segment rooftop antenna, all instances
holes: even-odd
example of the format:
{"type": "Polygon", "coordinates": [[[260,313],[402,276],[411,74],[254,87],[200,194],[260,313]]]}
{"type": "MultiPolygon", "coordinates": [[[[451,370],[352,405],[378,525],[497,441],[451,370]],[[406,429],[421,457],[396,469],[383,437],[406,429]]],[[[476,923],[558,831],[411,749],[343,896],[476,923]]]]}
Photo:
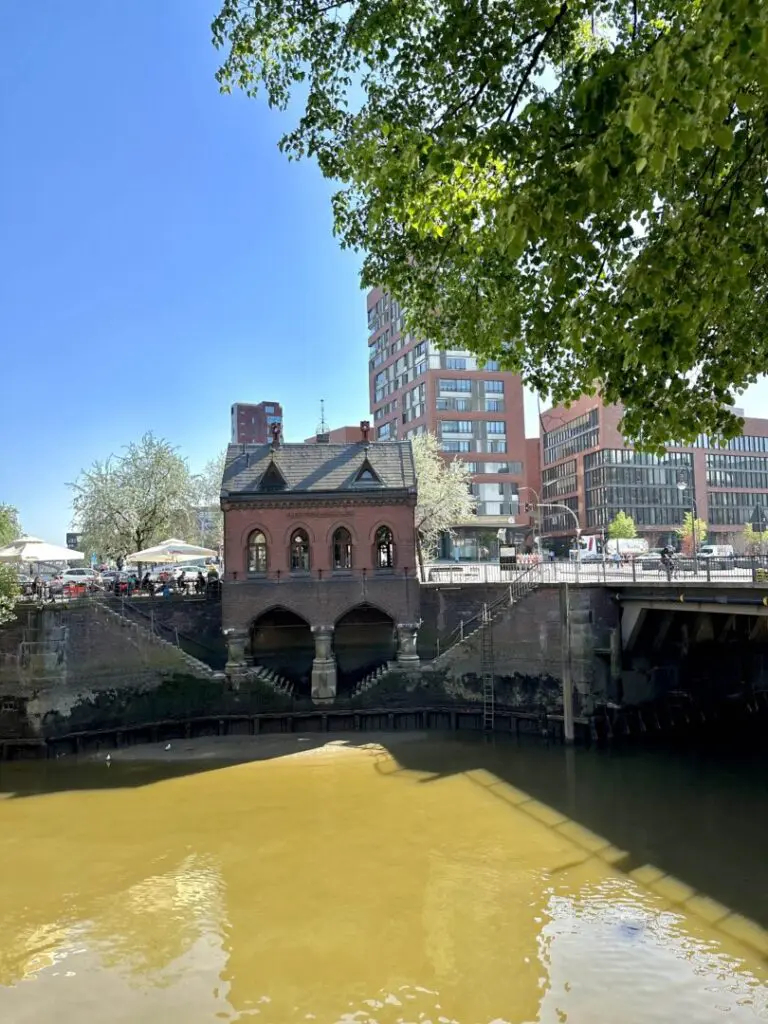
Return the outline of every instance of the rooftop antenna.
{"type": "Polygon", "coordinates": [[[324,400],[320,399],[320,419],[316,433],[316,443],[329,443],[329,431],[324,412],[324,400]]]}

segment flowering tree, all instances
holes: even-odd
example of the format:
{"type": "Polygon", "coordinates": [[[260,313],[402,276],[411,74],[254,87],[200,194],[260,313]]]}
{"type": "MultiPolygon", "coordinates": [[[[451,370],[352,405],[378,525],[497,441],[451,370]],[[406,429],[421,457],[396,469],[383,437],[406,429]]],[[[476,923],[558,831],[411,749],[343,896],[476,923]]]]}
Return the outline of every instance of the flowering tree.
{"type": "Polygon", "coordinates": [[[435,552],[440,533],[451,532],[453,527],[471,517],[475,512],[476,500],[470,491],[471,474],[465,462],[455,458],[449,462],[443,457],[436,436],[428,433],[413,438],[412,445],[418,488],[418,501],[416,509],[416,522],[418,555],[421,572],[424,577],[424,558],[431,556],[435,552]]]}
{"type": "Polygon", "coordinates": [[[681,551],[687,556],[693,555],[694,551],[698,551],[707,536],[707,525],[705,521],[694,517],[692,512],[686,512],[684,518],[682,526],[676,530],[676,532],[681,542],[681,551]]]}
{"type": "Polygon", "coordinates": [[[184,539],[195,536],[192,512],[192,486],[186,462],[167,440],[156,438],[150,431],[138,441],[127,445],[120,456],[111,455],[103,462],[95,462],[90,469],[82,471],[76,482],[70,485],[74,492],[72,505],[75,523],[84,536],[83,545],[103,557],[120,559],[130,552],[140,550],[173,535],[184,539]]]}
{"type": "Polygon", "coordinates": [[[756,530],[751,522],[744,525],[743,535],[744,547],[746,552],[751,555],[762,554],[768,547],[768,530],[762,531],[756,530]]]}
{"type": "MultiPolygon", "coordinates": [[[[0,624],[12,620],[15,616],[15,604],[19,591],[18,579],[15,565],[0,562],[0,624]]],[[[17,509],[13,506],[6,504],[0,504],[0,548],[5,546],[22,534],[17,509]]]]}

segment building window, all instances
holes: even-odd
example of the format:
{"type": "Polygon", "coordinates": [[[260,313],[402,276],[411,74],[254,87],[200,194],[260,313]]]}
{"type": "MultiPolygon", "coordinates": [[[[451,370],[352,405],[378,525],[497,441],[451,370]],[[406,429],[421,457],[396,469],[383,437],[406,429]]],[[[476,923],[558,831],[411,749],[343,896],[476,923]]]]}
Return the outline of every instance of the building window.
{"type": "Polygon", "coordinates": [[[446,357],[445,364],[446,369],[455,370],[467,370],[467,362],[466,358],[452,357],[446,357]]]}
{"type": "Polygon", "coordinates": [[[334,570],[349,570],[352,566],[352,544],[351,535],[346,528],[340,527],[333,533],[332,550],[332,564],[334,570]]]}
{"type": "Polygon", "coordinates": [[[504,403],[503,399],[490,399],[486,398],[485,403],[485,412],[504,412],[504,403]]]}
{"type": "Polygon", "coordinates": [[[298,529],[293,533],[290,543],[290,567],[292,572],[307,572],[310,568],[310,556],[309,539],[307,533],[302,529],[298,529]]]}
{"type": "Polygon", "coordinates": [[[440,420],[440,426],[442,434],[468,433],[472,433],[472,421],[450,420],[440,420]]]}
{"type": "Polygon", "coordinates": [[[484,380],[484,389],[485,393],[495,393],[504,394],[504,382],[500,380],[484,380]]]}
{"type": "Polygon", "coordinates": [[[506,434],[506,425],[505,421],[487,421],[486,428],[488,434],[506,434]]]}
{"type": "Polygon", "coordinates": [[[267,571],[267,545],[266,538],[263,532],[257,530],[251,533],[248,539],[248,572],[252,574],[265,574],[267,571]]]}
{"type": "Polygon", "coordinates": [[[455,440],[443,440],[440,446],[442,451],[447,452],[459,452],[466,453],[471,451],[471,441],[455,440]]]}
{"type": "Polygon", "coordinates": [[[471,379],[439,379],[439,392],[471,392],[471,379]]]}
{"type": "Polygon", "coordinates": [[[598,446],[599,440],[599,413],[596,408],[575,418],[556,430],[547,432],[543,434],[544,463],[549,464],[598,446]]]}
{"type": "Polygon", "coordinates": [[[375,567],[378,569],[392,569],[394,566],[394,543],[392,531],[387,526],[382,526],[377,529],[375,537],[375,567]]]}
{"type": "Polygon", "coordinates": [[[486,371],[492,372],[496,372],[500,371],[500,364],[498,360],[488,360],[483,368],[486,371]]]}
{"type": "Polygon", "coordinates": [[[507,451],[507,440],[487,440],[487,452],[490,454],[505,454],[507,451]]]}

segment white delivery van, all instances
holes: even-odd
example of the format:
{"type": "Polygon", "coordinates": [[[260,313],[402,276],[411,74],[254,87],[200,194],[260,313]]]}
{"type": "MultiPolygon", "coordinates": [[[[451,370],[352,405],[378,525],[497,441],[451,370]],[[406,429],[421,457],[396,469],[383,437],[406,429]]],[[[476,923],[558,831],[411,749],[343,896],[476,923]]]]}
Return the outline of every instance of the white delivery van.
{"type": "Polygon", "coordinates": [[[734,557],[734,550],[732,545],[719,545],[706,543],[702,545],[698,551],[698,556],[703,559],[730,559],[734,557]]]}

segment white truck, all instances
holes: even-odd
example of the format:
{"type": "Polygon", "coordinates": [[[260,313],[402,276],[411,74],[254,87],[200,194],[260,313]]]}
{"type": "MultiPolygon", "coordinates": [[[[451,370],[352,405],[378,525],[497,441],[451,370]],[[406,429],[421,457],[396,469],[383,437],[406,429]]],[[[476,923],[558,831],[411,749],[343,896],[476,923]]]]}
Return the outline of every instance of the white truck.
{"type": "Polygon", "coordinates": [[[622,557],[639,558],[648,554],[649,548],[647,540],[640,538],[634,538],[628,539],[620,538],[618,539],[609,539],[606,543],[605,549],[608,557],[614,556],[617,551],[622,557]]]}
{"type": "MultiPolygon", "coordinates": [[[[593,535],[579,537],[579,546],[578,559],[583,562],[590,561],[598,561],[613,558],[618,550],[619,555],[626,558],[641,558],[647,555],[649,549],[648,542],[643,538],[623,539],[609,539],[605,544],[603,552],[601,554],[601,538],[593,535]]],[[[573,551],[572,558],[577,557],[573,551]]]]}

